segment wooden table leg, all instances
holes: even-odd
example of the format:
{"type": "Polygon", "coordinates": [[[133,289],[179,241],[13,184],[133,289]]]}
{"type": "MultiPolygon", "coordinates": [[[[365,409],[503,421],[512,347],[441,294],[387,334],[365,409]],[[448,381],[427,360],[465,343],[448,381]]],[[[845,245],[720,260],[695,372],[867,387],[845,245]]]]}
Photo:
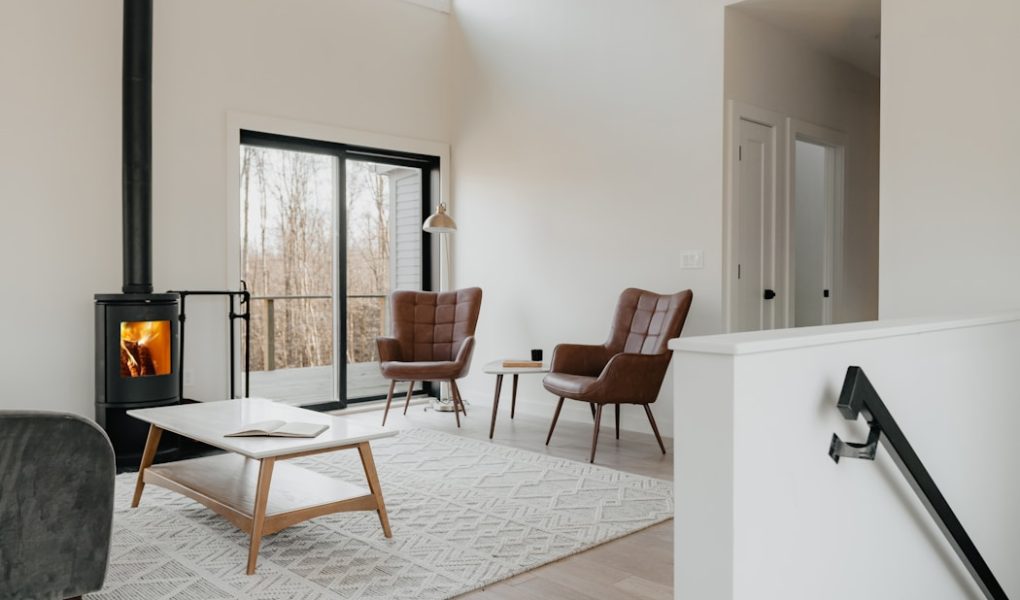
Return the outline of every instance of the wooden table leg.
{"type": "Polygon", "coordinates": [[[391,538],[392,534],[389,523],[386,511],[381,488],[369,442],[363,442],[358,445],[359,451],[369,486],[371,492],[376,501],[378,515],[386,538],[391,538]]]}
{"type": "Polygon", "coordinates": [[[260,544],[264,527],[271,478],[276,458],[270,457],[260,460],[259,472],[253,513],[252,518],[249,554],[247,566],[247,574],[251,575],[255,573],[260,544]]]}
{"type": "Polygon", "coordinates": [[[144,480],[144,476],[145,470],[153,464],[163,429],[151,424],[150,426],[138,471],[137,480],[131,507],[135,508],[139,505],[142,493],[145,485],[144,480]]]}
{"type": "Polygon", "coordinates": [[[515,415],[516,398],[517,394],[519,374],[514,374],[512,384],[512,394],[511,415],[511,419],[513,419],[515,415]]]}
{"type": "Polygon", "coordinates": [[[503,374],[497,374],[496,379],[495,391],[489,437],[491,440],[494,434],[494,429],[497,416],[499,399],[500,399],[501,389],[503,378],[503,374]]]}

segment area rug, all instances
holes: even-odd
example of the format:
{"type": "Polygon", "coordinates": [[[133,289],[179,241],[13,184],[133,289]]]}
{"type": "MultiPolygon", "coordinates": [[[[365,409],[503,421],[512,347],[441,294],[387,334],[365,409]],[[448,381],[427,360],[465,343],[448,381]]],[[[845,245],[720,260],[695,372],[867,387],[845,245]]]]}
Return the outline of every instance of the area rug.
{"type": "MultiPolygon", "coordinates": [[[[129,508],[135,474],[117,476],[113,542],[106,584],[102,591],[86,596],[89,600],[213,600],[442,599],[471,591],[673,517],[672,483],[430,430],[412,429],[372,444],[393,531],[393,539],[384,538],[375,512],[344,513],[313,519],[263,539],[256,575],[244,575],[249,538],[206,507],[177,494],[149,484],[138,509],[129,508]]],[[[355,450],[298,459],[299,464],[333,477],[361,483],[365,478],[355,450]]]]}

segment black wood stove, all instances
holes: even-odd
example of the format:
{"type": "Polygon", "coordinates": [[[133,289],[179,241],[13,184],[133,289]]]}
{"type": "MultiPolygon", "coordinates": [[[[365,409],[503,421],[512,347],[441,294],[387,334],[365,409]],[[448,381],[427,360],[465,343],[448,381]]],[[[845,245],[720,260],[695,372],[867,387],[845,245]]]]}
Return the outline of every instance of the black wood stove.
{"type": "MultiPolygon", "coordinates": [[[[121,294],[96,294],[95,301],[96,420],[110,436],[119,466],[138,465],[148,428],[146,424],[127,415],[127,410],[177,404],[180,400],[180,349],[179,296],[173,293],[153,294],[152,259],[151,139],[153,1],[149,0],[124,0],[122,174],[123,216],[123,285],[121,294]]],[[[176,443],[161,443],[163,457],[174,452],[176,443]]]]}

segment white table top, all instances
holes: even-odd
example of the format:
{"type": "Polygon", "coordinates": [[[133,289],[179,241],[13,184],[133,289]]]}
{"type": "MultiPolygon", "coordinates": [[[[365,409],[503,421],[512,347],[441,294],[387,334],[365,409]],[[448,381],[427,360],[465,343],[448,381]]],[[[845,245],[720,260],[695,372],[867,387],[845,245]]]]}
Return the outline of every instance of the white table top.
{"type": "Polygon", "coordinates": [[[549,364],[543,363],[541,367],[508,368],[502,366],[503,360],[528,360],[526,359],[502,359],[485,364],[483,371],[488,374],[537,374],[549,372],[549,364]]]}
{"type": "Polygon", "coordinates": [[[326,414],[278,403],[264,398],[248,398],[143,409],[129,410],[127,414],[163,429],[222,449],[256,459],[283,455],[298,452],[338,447],[396,435],[396,429],[354,423],[345,417],[326,414]],[[278,420],[328,424],[330,427],[314,438],[235,437],[223,437],[228,433],[236,432],[247,424],[267,420],[278,420]]]}

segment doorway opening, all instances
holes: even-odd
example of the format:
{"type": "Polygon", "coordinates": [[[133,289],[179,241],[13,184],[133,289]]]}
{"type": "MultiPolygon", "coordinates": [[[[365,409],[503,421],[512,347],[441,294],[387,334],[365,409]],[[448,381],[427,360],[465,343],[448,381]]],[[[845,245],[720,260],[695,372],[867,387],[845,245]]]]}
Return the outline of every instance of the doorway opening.
{"type": "MultiPolygon", "coordinates": [[[[251,393],[294,405],[324,409],[342,408],[351,403],[384,398],[389,384],[379,373],[375,337],[390,333],[390,292],[399,289],[426,290],[431,288],[431,244],[425,239],[420,225],[433,209],[434,183],[438,181],[439,158],[434,157],[242,130],[240,149],[240,272],[252,292],[251,338],[241,340],[251,347],[251,393]]],[[[431,387],[418,383],[414,392],[431,393],[431,387]]]]}
{"type": "Polygon", "coordinates": [[[880,124],[880,0],[839,0],[831,3],[808,0],[746,0],[725,8],[724,94],[726,99],[725,137],[723,327],[730,332],[832,324],[877,319],[878,313],[879,128],[880,124]]]}

